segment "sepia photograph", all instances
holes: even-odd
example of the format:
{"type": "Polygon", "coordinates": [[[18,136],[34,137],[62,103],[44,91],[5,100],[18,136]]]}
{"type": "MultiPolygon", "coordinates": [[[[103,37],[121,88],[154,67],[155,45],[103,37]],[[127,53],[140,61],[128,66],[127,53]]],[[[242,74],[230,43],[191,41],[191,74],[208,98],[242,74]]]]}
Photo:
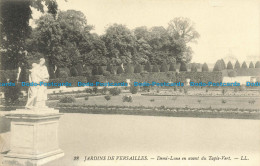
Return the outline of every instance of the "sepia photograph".
{"type": "Polygon", "coordinates": [[[0,0],[0,166],[260,166],[260,0],[0,0]]]}

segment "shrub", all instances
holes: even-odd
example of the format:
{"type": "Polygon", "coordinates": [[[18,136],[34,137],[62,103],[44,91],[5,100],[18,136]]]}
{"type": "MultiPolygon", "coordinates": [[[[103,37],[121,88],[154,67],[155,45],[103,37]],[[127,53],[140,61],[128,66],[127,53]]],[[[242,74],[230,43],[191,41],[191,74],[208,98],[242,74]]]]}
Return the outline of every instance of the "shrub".
{"type": "Polygon", "coordinates": [[[141,73],[142,71],[142,66],[139,64],[137,64],[134,69],[134,73],[141,73]]]}
{"type": "Polygon", "coordinates": [[[113,96],[119,95],[121,92],[122,91],[118,88],[111,88],[110,90],[109,88],[109,93],[113,96]]]}
{"type": "Polygon", "coordinates": [[[221,70],[221,66],[218,60],[214,66],[213,71],[221,71],[222,69],[221,70]]]}
{"type": "Polygon", "coordinates": [[[175,64],[173,63],[171,63],[169,69],[169,71],[176,71],[175,64]]]}
{"type": "Polygon", "coordinates": [[[224,104],[228,102],[224,99],[223,99],[220,101],[224,104]]]}
{"type": "Polygon", "coordinates": [[[101,65],[100,67],[99,65],[98,70],[98,75],[103,75],[104,71],[101,65]]]}
{"type": "Polygon", "coordinates": [[[247,102],[250,104],[253,104],[257,101],[255,99],[251,99],[247,102]]]}
{"type": "Polygon", "coordinates": [[[124,71],[122,67],[123,66],[119,66],[117,69],[117,74],[122,74],[124,71]]]}
{"type": "Polygon", "coordinates": [[[102,88],[101,92],[103,93],[101,94],[106,94],[108,91],[107,87],[103,87],[105,88],[102,88]]]}
{"type": "Polygon", "coordinates": [[[156,63],[153,67],[152,72],[159,72],[159,69],[156,63]]]}
{"type": "Polygon", "coordinates": [[[110,76],[110,72],[106,71],[104,71],[103,74],[103,76],[110,76]]]}
{"type": "Polygon", "coordinates": [[[109,72],[112,73],[112,65],[111,64],[107,64],[106,72],[107,71],[109,72]]]}
{"type": "Polygon", "coordinates": [[[154,102],[156,100],[154,99],[150,99],[150,102],[154,102]]]}
{"type": "Polygon", "coordinates": [[[62,97],[59,101],[61,103],[71,103],[75,102],[75,98],[70,96],[64,96],[66,97],[62,97]]]}
{"type": "Polygon", "coordinates": [[[200,105],[201,101],[199,98],[197,101],[200,105]]]}
{"type": "Polygon", "coordinates": [[[250,62],[249,68],[255,68],[253,62],[250,62]]]}
{"type": "Polygon", "coordinates": [[[111,96],[109,95],[107,95],[103,97],[108,101],[111,100],[111,96]]]}
{"type": "Polygon", "coordinates": [[[208,72],[209,71],[208,66],[205,62],[202,67],[202,72],[208,72]]]}
{"type": "Polygon", "coordinates": [[[130,74],[130,73],[134,73],[134,71],[132,65],[129,63],[128,63],[125,70],[125,73],[130,74]]]}
{"type": "Polygon", "coordinates": [[[60,71],[59,74],[59,78],[65,78],[69,77],[68,73],[65,71],[60,71]]]}
{"type": "Polygon", "coordinates": [[[152,70],[151,63],[148,61],[145,65],[144,70],[148,72],[151,72],[152,70]]]}
{"type": "Polygon", "coordinates": [[[99,88],[95,87],[94,86],[93,91],[96,95],[98,91],[98,89],[99,88]]]}
{"type": "Polygon", "coordinates": [[[92,75],[98,75],[99,74],[98,71],[98,67],[97,66],[93,66],[92,71],[92,75]]]}
{"type": "Polygon", "coordinates": [[[236,72],[232,70],[233,71],[229,71],[228,74],[229,77],[235,77],[236,76],[236,72]]]}
{"type": "Polygon", "coordinates": [[[248,68],[246,62],[243,62],[242,66],[241,67],[241,68],[246,69],[248,68]]]}
{"type": "Polygon", "coordinates": [[[72,77],[74,77],[78,76],[78,72],[76,68],[74,67],[72,67],[70,71],[72,77]]]}
{"type": "Polygon", "coordinates": [[[78,73],[78,76],[82,76],[83,72],[83,68],[82,64],[78,63],[75,67],[78,73]]]}
{"type": "Polygon", "coordinates": [[[240,65],[239,61],[236,61],[234,69],[235,68],[236,69],[240,69],[240,65]]]}
{"type": "Polygon", "coordinates": [[[186,63],[182,62],[181,61],[180,70],[181,71],[187,71],[187,68],[186,63]]]}
{"type": "Polygon", "coordinates": [[[219,60],[219,62],[221,67],[221,71],[222,70],[226,69],[226,67],[225,63],[223,59],[219,60]]]}
{"type": "Polygon", "coordinates": [[[90,98],[87,96],[83,99],[88,100],[90,98]]]}
{"type": "Polygon", "coordinates": [[[160,72],[168,72],[167,62],[166,64],[165,62],[161,64],[160,72]]]}
{"type": "Polygon", "coordinates": [[[130,87],[130,91],[132,94],[136,94],[138,91],[138,87],[136,86],[132,86],[130,87]]]}
{"type": "Polygon", "coordinates": [[[122,102],[133,102],[133,100],[132,96],[125,96],[127,95],[123,96],[122,100],[124,101],[122,102]]]}
{"type": "Polygon", "coordinates": [[[233,69],[233,66],[231,62],[229,61],[227,65],[227,69],[233,69]]]}
{"type": "Polygon", "coordinates": [[[86,88],[86,93],[88,93],[92,94],[93,92],[94,91],[90,88],[88,88],[87,90],[86,88]]]}
{"type": "Polygon", "coordinates": [[[194,65],[192,65],[191,70],[193,72],[197,72],[197,67],[194,65]]]}
{"type": "Polygon", "coordinates": [[[260,68],[260,61],[257,61],[255,65],[255,68],[260,68]]]}

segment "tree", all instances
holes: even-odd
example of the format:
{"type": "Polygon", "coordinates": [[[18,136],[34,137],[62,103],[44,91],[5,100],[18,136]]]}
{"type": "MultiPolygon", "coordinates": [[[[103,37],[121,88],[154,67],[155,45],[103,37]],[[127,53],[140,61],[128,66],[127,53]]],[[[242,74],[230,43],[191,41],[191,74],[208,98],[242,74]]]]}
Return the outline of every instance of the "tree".
{"type": "Polygon", "coordinates": [[[134,73],[141,73],[142,71],[142,66],[139,64],[137,64],[134,69],[134,73]]]}
{"type": "Polygon", "coordinates": [[[98,66],[98,75],[103,75],[104,71],[102,67],[103,66],[98,66]]]}
{"type": "Polygon", "coordinates": [[[213,71],[221,71],[222,70],[221,65],[219,61],[218,60],[214,66],[213,71]]]}
{"type": "Polygon", "coordinates": [[[129,63],[128,63],[125,70],[125,73],[129,74],[134,73],[134,70],[131,64],[129,63]]]}
{"type": "Polygon", "coordinates": [[[117,69],[117,74],[122,74],[124,71],[122,67],[123,66],[119,66],[117,69]]]}
{"type": "Polygon", "coordinates": [[[209,70],[208,66],[205,62],[202,66],[202,72],[208,72],[209,70]]]}
{"type": "Polygon", "coordinates": [[[135,40],[134,36],[131,32],[126,26],[119,24],[113,24],[107,28],[105,34],[102,38],[102,39],[105,43],[108,53],[108,57],[111,58],[113,64],[115,64],[119,65],[119,64],[131,62],[131,58],[134,56],[135,50],[135,40]]]}
{"type": "Polygon", "coordinates": [[[106,71],[110,72],[111,74],[112,72],[112,66],[109,62],[107,65],[106,71]]]}
{"type": "Polygon", "coordinates": [[[193,42],[197,42],[197,40],[200,36],[198,32],[195,30],[194,25],[190,19],[181,17],[176,17],[178,18],[175,18],[168,23],[168,27],[167,29],[168,33],[176,39],[183,39],[185,43],[193,42]]]}
{"type": "Polygon", "coordinates": [[[250,68],[255,68],[253,62],[251,60],[249,67],[250,68]]]}
{"type": "Polygon", "coordinates": [[[182,62],[181,61],[180,70],[181,71],[187,71],[187,68],[186,63],[182,62]]]}
{"type": "Polygon", "coordinates": [[[237,60],[235,64],[235,68],[234,66],[235,69],[240,69],[240,64],[238,60],[237,60]]]}
{"type": "Polygon", "coordinates": [[[57,4],[55,0],[34,0],[18,1],[2,0],[0,3],[0,12],[1,10],[0,19],[0,26],[1,24],[0,33],[1,36],[0,41],[0,45],[1,65],[2,69],[6,70],[6,69],[10,70],[17,69],[18,66],[27,65],[26,60],[25,53],[26,49],[25,40],[30,36],[32,29],[29,25],[29,21],[31,17],[32,12],[30,7],[33,7],[42,12],[44,12],[44,4],[48,7],[48,12],[55,16],[57,12],[57,4]]]}
{"type": "Polygon", "coordinates": [[[194,65],[192,65],[191,70],[193,72],[197,72],[197,67],[194,65]]]}
{"type": "Polygon", "coordinates": [[[152,72],[159,72],[159,69],[156,63],[153,67],[152,72]]]}
{"type": "Polygon", "coordinates": [[[171,63],[169,69],[169,71],[176,71],[176,68],[174,63],[171,63]]]}
{"type": "Polygon", "coordinates": [[[229,61],[227,65],[227,69],[233,69],[233,66],[231,62],[229,61]]]}
{"type": "Polygon", "coordinates": [[[255,65],[255,68],[260,68],[260,61],[257,61],[255,65]]]}
{"type": "Polygon", "coordinates": [[[142,37],[141,39],[137,40],[135,44],[135,53],[132,58],[132,61],[137,64],[145,64],[145,62],[149,61],[149,57],[151,56],[152,52],[152,47],[147,43],[149,42],[145,41],[142,37]]]}
{"type": "Polygon", "coordinates": [[[165,62],[161,64],[160,72],[168,72],[168,70],[167,63],[165,62]]]}
{"type": "Polygon", "coordinates": [[[246,62],[244,61],[241,67],[241,68],[246,69],[248,68],[246,62]]]}
{"type": "Polygon", "coordinates": [[[148,72],[151,72],[152,71],[152,67],[150,62],[148,61],[145,65],[144,70],[148,72]]]}
{"type": "MultiPolygon", "coordinates": [[[[227,67],[226,68],[225,61],[222,59],[220,60],[221,68],[223,70],[226,69],[227,67]]],[[[230,63],[232,63],[230,62],[230,63]]],[[[233,66],[232,67],[233,68],[233,66]]],[[[232,64],[231,65],[232,65],[232,64]]]]}

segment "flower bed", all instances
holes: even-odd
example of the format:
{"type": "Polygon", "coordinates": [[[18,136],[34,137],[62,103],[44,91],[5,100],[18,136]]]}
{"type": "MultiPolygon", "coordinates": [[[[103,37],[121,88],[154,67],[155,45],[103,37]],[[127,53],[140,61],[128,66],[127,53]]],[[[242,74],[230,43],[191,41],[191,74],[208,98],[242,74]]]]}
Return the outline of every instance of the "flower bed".
{"type": "Polygon", "coordinates": [[[258,109],[224,109],[203,108],[191,108],[187,107],[179,108],[167,107],[163,106],[159,107],[155,107],[133,106],[118,106],[96,105],[87,105],[65,104],[59,104],[57,108],[61,111],[59,112],[68,113],[79,113],[102,114],[114,114],[137,115],[160,116],[186,117],[190,117],[211,118],[220,118],[243,119],[260,119],[260,110],[258,109]]]}

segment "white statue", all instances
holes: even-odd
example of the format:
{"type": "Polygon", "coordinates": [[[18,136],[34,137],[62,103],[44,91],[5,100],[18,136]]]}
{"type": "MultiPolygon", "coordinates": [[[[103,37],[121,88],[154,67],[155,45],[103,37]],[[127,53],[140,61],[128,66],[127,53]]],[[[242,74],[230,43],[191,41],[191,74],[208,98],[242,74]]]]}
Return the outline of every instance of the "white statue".
{"type": "Polygon", "coordinates": [[[29,90],[28,91],[28,99],[27,103],[25,107],[29,109],[36,108],[42,108],[46,107],[47,93],[47,87],[40,83],[46,83],[49,80],[49,76],[47,68],[45,65],[45,59],[41,57],[40,62],[39,64],[32,63],[32,68],[30,71],[29,80],[30,84],[31,82],[39,84],[36,86],[30,86],[29,90]]]}

